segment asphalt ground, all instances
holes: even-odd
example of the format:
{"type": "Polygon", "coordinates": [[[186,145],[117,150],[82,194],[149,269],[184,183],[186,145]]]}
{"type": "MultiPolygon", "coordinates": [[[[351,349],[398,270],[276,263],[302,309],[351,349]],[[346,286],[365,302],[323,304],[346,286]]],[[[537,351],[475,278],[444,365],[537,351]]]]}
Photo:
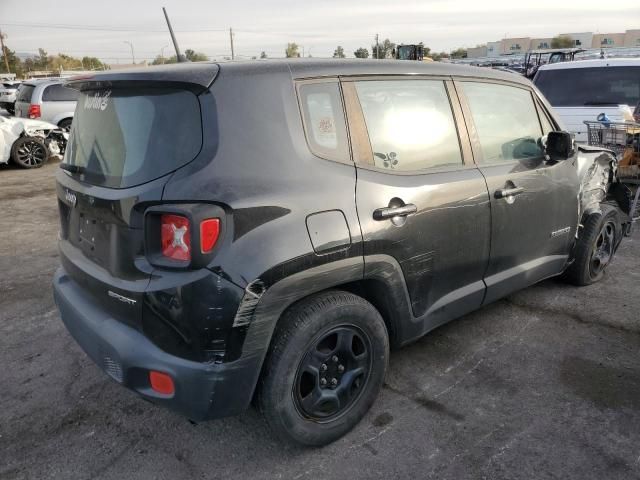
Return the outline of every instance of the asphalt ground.
{"type": "Polygon", "coordinates": [[[50,283],[58,262],[57,244],[58,220],[53,176],[58,164],[52,163],[34,171],[0,166],[0,479],[173,479],[214,478],[234,479],[301,478],[354,479],[385,478],[456,479],[640,479],[640,234],[624,239],[615,260],[601,284],[579,289],[550,279],[446,325],[411,346],[392,353],[386,385],[370,412],[353,432],[323,449],[305,449],[284,445],[273,438],[257,411],[250,410],[241,416],[194,425],[182,417],[146,402],[118,385],[91,362],[66,332],[54,305],[50,283]]]}

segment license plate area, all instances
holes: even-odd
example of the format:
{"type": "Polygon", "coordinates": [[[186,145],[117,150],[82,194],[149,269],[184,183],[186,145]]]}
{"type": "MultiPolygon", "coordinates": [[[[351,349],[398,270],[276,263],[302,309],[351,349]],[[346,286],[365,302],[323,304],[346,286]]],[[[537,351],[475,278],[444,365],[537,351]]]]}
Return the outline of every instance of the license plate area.
{"type": "Polygon", "coordinates": [[[96,244],[97,226],[98,221],[90,217],[83,212],[79,212],[78,233],[78,240],[83,249],[86,248],[94,252],[96,244]]]}

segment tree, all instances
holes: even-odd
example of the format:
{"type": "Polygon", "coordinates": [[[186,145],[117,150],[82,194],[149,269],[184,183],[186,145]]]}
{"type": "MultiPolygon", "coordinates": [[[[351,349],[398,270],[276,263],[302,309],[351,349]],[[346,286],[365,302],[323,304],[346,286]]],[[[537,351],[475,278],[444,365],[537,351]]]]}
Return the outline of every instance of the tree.
{"type": "Polygon", "coordinates": [[[35,59],[34,66],[37,69],[45,70],[48,66],[48,55],[47,53],[44,49],[40,48],[38,50],[38,55],[35,59]]]}
{"type": "Polygon", "coordinates": [[[354,56],[357,58],[368,58],[369,56],[369,52],[366,48],[362,47],[361,47],[354,51],[354,56]]]}
{"type": "Polygon", "coordinates": [[[266,59],[267,57],[267,55],[265,51],[262,51],[260,54],[260,59],[266,59]]]}
{"type": "Polygon", "coordinates": [[[107,70],[107,65],[102,63],[98,58],[85,56],[81,61],[84,69],[93,70],[107,70]]]}
{"type": "Polygon", "coordinates": [[[439,53],[433,53],[431,56],[431,58],[435,61],[439,61],[443,59],[447,59],[449,58],[449,54],[445,52],[441,52],[439,53]]]}
{"type": "Polygon", "coordinates": [[[559,35],[552,38],[551,43],[551,48],[567,48],[574,47],[575,43],[573,38],[567,35],[559,35]]]}
{"type": "Polygon", "coordinates": [[[421,45],[423,48],[424,55],[425,57],[429,56],[429,55],[431,51],[430,47],[426,47],[423,42],[420,42],[419,45],[421,45]]]}
{"type": "Polygon", "coordinates": [[[346,58],[343,47],[338,45],[333,54],[333,58],[346,58]]]}
{"type": "Polygon", "coordinates": [[[300,58],[299,47],[296,43],[292,42],[293,43],[288,43],[286,48],[285,50],[285,54],[287,58],[300,58]]]}
{"type": "Polygon", "coordinates": [[[467,58],[467,50],[463,48],[459,48],[451,52],[450,57],[459,59],[463,58],[467,58]]]}
{"type": "Polygon", "coordinates": [[[200,61],[205,61],[209,60],[208,56],[205,54],[201,52],[195,52],[195,51],[191,49],[187,49],[184,54],[187,59],[188,60],[193,62],[200,61]]]}
{"type": "Polygon", "coordinates": [[[383,59],[388,58],[392,58],[392,53],[395,48],[396,44],[392,42],[388,39],[386,39],[381,43],[380,43],[377,51],[375,43],[371,46],[372,54],[372,58],[378,58],[383,59]],[[379,51],[379,56],[377,55],[379,51]]]}
{"type": "Polygon", "coordinates": [[[16,56],[14,51],[10,50],[6,45],[5,48],[5,52],[0,52],[3,55],[0,55],[0,72],[7,73],[15,73],[17,77],[21,77],[23,73],[23,66],[21,60],[16,56]],[[6,51],[7,61],[9,65],[9,72],[6,71],[5,59],[3,59],[6,51]]]}
{"type": "Polygon", "coordinates": [[[164,57],[158,54],[152,62],[152,65],[171,64],[177,63],[177,59],[176,55],[175,55],[168,57],[164,57]]]}

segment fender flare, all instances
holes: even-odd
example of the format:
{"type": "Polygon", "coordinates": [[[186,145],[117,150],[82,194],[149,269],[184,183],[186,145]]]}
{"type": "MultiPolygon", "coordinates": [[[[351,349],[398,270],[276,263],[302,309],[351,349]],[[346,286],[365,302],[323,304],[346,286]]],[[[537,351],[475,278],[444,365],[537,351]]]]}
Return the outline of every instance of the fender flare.
{"type": "Polygon", "coordinates": [[[401,268],[395,259],[387,255],[375,255],[370,257],[359,256],[338,260],[295,273],[264,289],[260,279],[256,279],[248,285],[235,318],[234,325],[239,326],[246,325],[247,331],[242,350],[242,358],[255,357],[261,367],[255,373],[255,378],[250,379],[255,389],[266,358],[277,323],[284,311],[296,302],[318,292],[350,283],[368,280],[378,282],[384,288],[384,293],[381,297],[390,301],[390,311],[394,313],[393,324],[394,332],[397,337],[396,345],[404,344],[422,335],[422,323],[413,319],[409,298],[401,268]]]}

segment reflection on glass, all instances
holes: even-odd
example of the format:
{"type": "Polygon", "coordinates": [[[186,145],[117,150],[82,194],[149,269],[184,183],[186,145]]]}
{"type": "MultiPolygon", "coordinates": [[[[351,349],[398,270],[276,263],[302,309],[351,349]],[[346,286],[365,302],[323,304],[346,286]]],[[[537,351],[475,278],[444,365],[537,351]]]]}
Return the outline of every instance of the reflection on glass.
{"type": "Polygon", "coordinates": [[[491,163],[516,160],[541,158],[543,153],[539,140],[543,134],[533,100],[529,91],[525,89],[503,85],[473,82],[463,82],[463,88],[469,104],[483,154],[483,163],[491,163]]]}
{"type": "Polygon", "coordinates": [[[457,134],[449,101],[443,82],[432,80],[392,80],[388,81],[364,81],[356,83],[356,88],[365,119],[374,156],[375,165],[383,168],[410,171],[449,165],[461,165],[462,161],[457,134]]]}

